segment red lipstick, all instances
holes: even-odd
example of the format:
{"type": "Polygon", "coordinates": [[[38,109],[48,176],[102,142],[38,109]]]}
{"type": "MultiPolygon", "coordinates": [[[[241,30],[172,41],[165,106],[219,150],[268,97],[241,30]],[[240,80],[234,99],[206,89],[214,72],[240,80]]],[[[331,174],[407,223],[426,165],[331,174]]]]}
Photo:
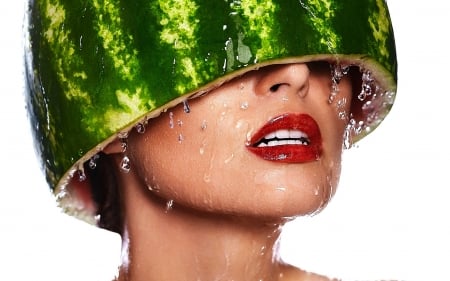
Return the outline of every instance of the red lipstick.
{"type": "Polygon", "coordinates": [[[283,163],[304,163],[318,160],[322,152],[322,140],[320,130],[318,124],[312,117],[307,114],[293,114],[287,113],[273,118],[256,132],[246,146],[251,152],[265,160],[282,162],[283,163]]]}

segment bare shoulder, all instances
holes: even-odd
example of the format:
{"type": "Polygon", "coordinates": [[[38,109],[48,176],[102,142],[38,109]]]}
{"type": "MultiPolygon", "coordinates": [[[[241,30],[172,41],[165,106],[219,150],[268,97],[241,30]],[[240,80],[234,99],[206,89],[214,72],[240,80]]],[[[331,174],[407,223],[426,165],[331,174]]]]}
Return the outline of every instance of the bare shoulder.
{"type": "Polygon", "coordinates": [[[290,265],[283,265],[282,272],[279,281],[338,281],[338,279],[335,279],[314,273],[305,271],[290,265]]]}

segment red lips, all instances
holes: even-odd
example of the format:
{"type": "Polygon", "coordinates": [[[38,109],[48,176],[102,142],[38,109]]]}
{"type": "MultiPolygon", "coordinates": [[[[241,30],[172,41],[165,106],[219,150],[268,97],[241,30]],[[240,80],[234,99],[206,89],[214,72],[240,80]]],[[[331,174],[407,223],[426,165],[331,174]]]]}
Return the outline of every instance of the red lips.
{"type": "Polygon", "coordinates": [[[288,113],[275,117],[262,127],[256,133],[251,139],[247,147],[254,154],[266,160],[287,163],[304,163],[319,160],[322,150],[322,140],[319,127],[316,121],[310,116],[306,114],[290,114],[288,113]]]}

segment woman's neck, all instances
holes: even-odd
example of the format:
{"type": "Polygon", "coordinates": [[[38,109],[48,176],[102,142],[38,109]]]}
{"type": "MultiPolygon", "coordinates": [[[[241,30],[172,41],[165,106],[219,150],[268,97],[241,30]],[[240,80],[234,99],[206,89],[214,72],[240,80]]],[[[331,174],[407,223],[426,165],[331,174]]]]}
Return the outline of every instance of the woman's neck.
{"type": "Polygon", "coordinates": [[[174,204],[168,204],[155,196],[133,176],[129,175],[125,181],[121,179],[123,202],[125,217],[125,222],[123,234],[123,260],[120,270],[118,280],[123,281],[147,281],[200,280],[269,281],[306,280],[329,280],[323,277],[307,273],[296,268],[283,264],[278,257],[278,242],[281,232],[282,221],[278,222],[263,220],[259,218],[245,218],[229,215],[220,215],[197,211],[174,204]]]}
{"type": "Polygon", "coordinates": [[[280,265],[277,253],[277,243],[280,233],[280,225],[272,224],[256,223],[249,219],[240,219],[229,216],[222,216],[198,213],[179,207],[175,204],[170,210],[166,210],[165,206],[156,200],[151,204],[136,204],[136,206],[146,206],[127,212],[126,227],[126,233],[124,241],[124,263],[120,273],[127,275],[129,281],[150,280],[244,280],[279,280],[280,272],[280,265]]]}

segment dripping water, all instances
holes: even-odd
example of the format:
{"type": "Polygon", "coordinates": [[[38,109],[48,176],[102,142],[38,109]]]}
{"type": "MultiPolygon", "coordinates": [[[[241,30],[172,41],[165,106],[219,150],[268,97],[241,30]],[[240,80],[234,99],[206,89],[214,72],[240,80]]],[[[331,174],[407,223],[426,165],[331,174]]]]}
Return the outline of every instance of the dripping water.
{"type": "Polygon", "coordinates": [[[130,161],[129,157],[125,155],[121,161],[120,166],[121,171],[125,173],[128,173],[130,171],[131,167],[130,161]]]}
{"type": "Polygon", "coordinates": [[[187,100],[184,100],[183,103],[183,108],[185,113],[190,113],[191,110],[189,104],[187,100]]]}
{"type": "Polygon", "coordinates": [[[331,72],[332,86],[332,90],[328,100],[329,104],[332,104],[336,98],[339,93],[339,88],[338,86],[343,77],[349,73],[350,67],[347,65],[335,64],[331,64],[333,65],[330,65],[331,72]]]}
{"type": "Polygon", "coordinates": [[[169,128],[172,129],[174,128],[174,119],[173,114],[174,116],[173,112],[169,112],[169,128]]]}
{"type": "Polygon", "coordinates": [[[82,182],[86,180],[87,178],[85,172],[83,168],[81,168],[77,170],[78,178],[79,182],[82,182]]]}
{"type": "Polygon", "coordinates": [[[360,101],[364,101],[368,96],[372,95],[372,90],[374,86],[374,79],[373,79],[370,71],[368,70],[363,70],[362,73],[362,85],[360,95],[359,93],[358,98],[360,101]]]}
{"type": "Polygon", "coordinates": [[[138,123],[135,127],[135,128],[138,133],[143,134],[145,133],[145,125],[142,123],[138,123]]]}
{"type": "Polygon", "coordinates": [[[122,132],[118,134],[118,137],[121,144],[122,152],[125,153],[127,151],[128,145],[127,141],[128,137],[128,133],[126,132],[122,132]]]}
{"type": "Polygon", "coordinates": [[[165,211],[166,213],[172,210],[173,208],[174,202],[175,201],[171,199],[167,201],[166,204],[165,211]]]}
{"type": "Polygon", "coordinates": [[[89,168],[91,169],[95,169],[97,166],[97,160],[98,160],[100,156],[97,154],[96,154],[92,157],[91,157],[88,163],[89,168]]]}

